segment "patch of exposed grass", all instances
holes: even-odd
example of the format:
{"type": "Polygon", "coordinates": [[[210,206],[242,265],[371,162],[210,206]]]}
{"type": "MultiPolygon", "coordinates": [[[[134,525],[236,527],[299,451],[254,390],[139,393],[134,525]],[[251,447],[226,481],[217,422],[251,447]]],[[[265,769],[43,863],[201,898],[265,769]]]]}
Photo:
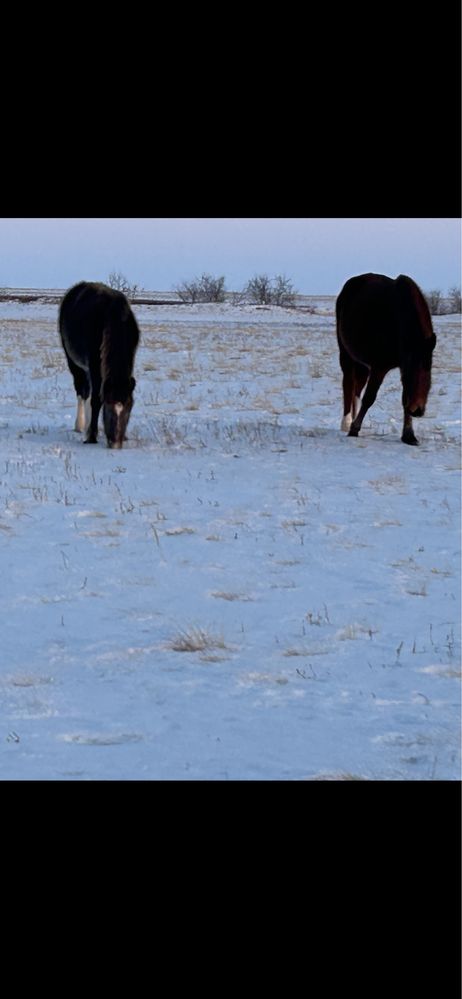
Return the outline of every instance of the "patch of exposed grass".
{"type": "Polygon", "coordinates": [[[196,533],[194,529],[189,527],[183,526],[179,526],[169,529],[164,532],[166,536],[172,536],[191,535],[196,533]]]}
{"type": "Polygon", "coordinates": [[[339,641],[353,641],[359,638],[367,635],[372,640],[374,634],[377,634],[377,629],[356,623],[353,623],[348,625],[343,629],[338,632],[336,636],[339,641]]]}
{"type": "Polygon", "coordinates": [[[217,599],[221,599],[232,602],[233,601],[249,602],[254,599],[250,596],[245,594],[233,592],[217,591],[212,591],[211,596],[217,599]]]}
{"type": "Polygon", "coordinates": [[[402,494],[406,492],[406,484],[404,479],[402,476],[392,475],[386,475],[374,480],[369,480],[368,485],[377,492],[383,494],[383,493],[396,492],[402,494]]]}
{"type": "Polygon", "coordinates": [[[319,781],[368,781],[370,778],[360,775],[347,772],[341,772],[337,773],[333,772],[333,773],[318,774],[318,775],[307,777],[306,780],[319,781]]]}
{"type": "Polygon", "coordinates": [[[308,657],[328,654],[329,649],[312,646],[298,645],[300,646],[291,646],[282,653],[286,657],[308,657]]]}
{"type": "Polygon", "coordinates": [[[172,638],[168,644],[168,648],[177,652],[188,652],[192,653],[203,652],[207,652],[216,649],[221,649],[225,650],[227,647],[222,635],[214,634],[202,628],[196,627],[192,627],[188,629],[180,629],[178,633],[172,638]]]}

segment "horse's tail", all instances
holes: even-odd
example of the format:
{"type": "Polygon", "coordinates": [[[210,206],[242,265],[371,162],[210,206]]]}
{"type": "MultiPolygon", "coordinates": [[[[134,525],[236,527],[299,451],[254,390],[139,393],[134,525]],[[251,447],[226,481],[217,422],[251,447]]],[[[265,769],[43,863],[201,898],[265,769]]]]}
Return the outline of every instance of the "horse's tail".
{"type": "Polygon", "coordinates": [[[434,346],[435,340],[431,316],[428,304],[422,292],[416,283],[409,277],[405,275],[400,275],[396,278],[395,285],[400,311],[405,320],[405,328],[409,336],[412,345],[421,345],[423,340],[431,340],[434,346]]]}

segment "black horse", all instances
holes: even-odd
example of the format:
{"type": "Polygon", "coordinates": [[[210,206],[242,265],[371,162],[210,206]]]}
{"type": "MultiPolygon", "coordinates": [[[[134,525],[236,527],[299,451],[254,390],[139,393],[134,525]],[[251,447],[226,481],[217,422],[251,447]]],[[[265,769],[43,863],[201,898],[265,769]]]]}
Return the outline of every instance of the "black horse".
{"type": "Polygon", "coordinates": [[[349,430],[349,436],[358,436],[365,414],[374,402],[383,379],[389,370],[399,367],[403,386],[402,403],[404,409],[403,442],[410,445],[417,445],[418,441],[413,432],[412,417],[423,417],[431,382],[432,355],[436,342],[429,309],[421,290],[410,277],[402,275],[394,279],[378,274],[368,273],[348,279],[336,301],[337,333],[343,377],[344,412],[342,430],[349,430]],[[367,382],[367,386],[361,402],[360,395],[367,382]]]}
{"type": "Polygon", "coordinates": [[[85,443],[97,443],[99,409],[103,406],[104,427],[109,447],[122,448],[133,402],[133,390],[136,384],[132,372],[135,354],[139,340],[139,328],[126,297],[120,292],[100,283],[81,282],[66,292],[61,302],[59,316],[59,330],[76,391],[78,403],[75,430],[86,431],[85,443]]]}

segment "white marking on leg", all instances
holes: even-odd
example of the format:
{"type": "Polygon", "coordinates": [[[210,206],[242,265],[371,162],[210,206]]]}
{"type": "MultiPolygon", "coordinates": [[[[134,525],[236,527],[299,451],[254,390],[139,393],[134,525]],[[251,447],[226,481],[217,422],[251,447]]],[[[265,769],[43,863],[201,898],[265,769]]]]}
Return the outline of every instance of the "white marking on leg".
{"type": "Polygon", "coordinates": [[[78,432],[82,432],[86,430],[85,417],[85,405],[84,401],[82,397],[78,396],[77,399],[77,411],[75,425],[74,429],[78,432]]]}
{"type": "Polygon", "coordinates": [[[114,407],[116,415],[120,416],[123,411],[124,407],[122,403],[115,403],[114,407]]]}
{"type": "Polygon", "coordinates": [[[353,403],[353,420],[358,415],[361,403],[361,401],[360,397],[356,396],[353,403]]]}
{"type": "Polygon", "coordinates": [[[344,414],[341,425],[341,430],[346,431],[346,433],[350,429],[352,421],[352,417],[350,413],[345,415],[344,414]]]}

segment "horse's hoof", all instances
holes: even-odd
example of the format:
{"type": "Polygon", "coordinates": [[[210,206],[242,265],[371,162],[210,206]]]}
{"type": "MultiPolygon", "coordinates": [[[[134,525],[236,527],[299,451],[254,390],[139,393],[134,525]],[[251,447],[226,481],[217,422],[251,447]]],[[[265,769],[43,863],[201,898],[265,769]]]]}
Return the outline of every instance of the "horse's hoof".
{"type": "Polygon", "coordinates": [[[96,444],[97,442],[97,441],[96,437],[88,437],[90,438],[86,438],[83,443],[86,444],[96,444]]]}
{"type": "Polygon", "coordinates": [[[406,435],[408,436],[403,435],[401,439],[403,443],[408,444],[406,445],[418,446],[419,442],[417,438],[416,438],[413,433],[412,435],[406,435]]]}
{"type": "Polygon", "coordinates": [[[358,437],[359,433],[360,432],[352,427],[351,427],[348,433],[348,436],[351,437],[358,437]]]}

